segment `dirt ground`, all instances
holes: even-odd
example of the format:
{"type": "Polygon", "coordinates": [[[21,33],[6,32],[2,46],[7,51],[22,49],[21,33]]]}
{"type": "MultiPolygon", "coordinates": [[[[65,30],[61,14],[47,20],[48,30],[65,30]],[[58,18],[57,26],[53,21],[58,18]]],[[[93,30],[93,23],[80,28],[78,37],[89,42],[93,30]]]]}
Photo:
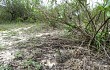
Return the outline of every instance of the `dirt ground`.
{"type": "MultiPolygon", "coordinates": [[[[0,43],[5,45],[2,45],[8,47],[0,51],[0,58],[1,70],[6,70],[6,67],[5,69],[6,65],[8,69],[7,70],[110,70],[110,62],[108,58],[107,58],[105,54],[96,53],[89,49],[85,46],[81,46],[81,41],[75,41],[72,39],[65,38],[62,36],[66,34],[65,33],[64,30],[45,30],[41,32],[36,32],[31,30],[31,32],[29,32],[29,28],[30,30],[33,26],[26,29],[24,28],[18,29],[18,30],[16,34],[10,36],[4,37],[4,35],[1,35],[2,39],[0,40],[4,41],[0,43]],[[11,44],[8,43],[10,42],[11,44]]],[[[16,33],[16,30],[15,31],[16,33]]]]}

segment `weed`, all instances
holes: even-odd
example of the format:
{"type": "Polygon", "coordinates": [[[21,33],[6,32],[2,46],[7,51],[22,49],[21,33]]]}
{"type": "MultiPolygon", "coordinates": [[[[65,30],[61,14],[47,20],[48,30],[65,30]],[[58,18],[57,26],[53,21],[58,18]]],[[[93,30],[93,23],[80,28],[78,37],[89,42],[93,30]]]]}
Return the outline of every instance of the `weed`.
{"type": "Polygon", "coordinates": [[[0,70],[13,70],[13,68],[9,65],[0,65],[0,70]]]}
{"type": "Polygon", "coordinates": [[[15,54],[15,59],[19,59],[19,60],[23,59],[23,52],[21,51],[17,51],[15,54]]]}
{"type": "Polygon", "coordinates": [[[6,49],[5,48],[5,46],[0,45],[0,50],[6,49]]]}
{"type": "Polygon", "coordinates": [[[12,31],[8,33],[9,36],[13,36],[17,35],[17,32],[12,31]]]}
{"type": "Polygon", "coordinates": [[[24,67],[27,67],[29,69],[27,70],[32,70],[34,66],[35,70],[40,70],[42,66],[41,67],[40,63],[34,61],[30,59],[31,60],[28,60],[23,63],[24,67]]]}

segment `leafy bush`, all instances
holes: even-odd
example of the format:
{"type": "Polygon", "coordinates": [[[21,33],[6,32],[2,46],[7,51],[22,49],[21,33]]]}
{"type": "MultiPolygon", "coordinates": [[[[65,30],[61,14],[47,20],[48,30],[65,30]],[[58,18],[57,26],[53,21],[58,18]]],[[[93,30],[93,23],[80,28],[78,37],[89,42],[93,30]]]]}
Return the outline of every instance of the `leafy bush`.
{"type": "Polygon", "coordinates": [[[88,41],[88,45],[89,47],[92,46],[96,46],[95,50],[96,49],[98,50],[99,48],[103,50],[103,45],[106,49],[108,45],[109,48],[109,46],[108,42],[110,34],[109,33],[110,28],[109,27],[110,23],[109,25],[110,13],[110,0],[104,0],[104,3],[103,4],[99,4],[98,2],[98,6],[94,7],[96,8],[90,9],[90,7],[88,5],[86,0],[84,1],[85,0],[79,1],[81,0],[75,0],[70,2],[66,1],[63,1],[62,4],[58,5],[56,2],[56,0],[52,0],[52,4],[53,6],[47,11],[43,12],[43,13],[47,19],[48,22],[53,26],[57,24],[58,23],[60,23],[64,25],[65,25],[69,26],[67,27],[68,31],[74,31],[72,30],[79,32],[80,32],[80,33],[85,41],[88,41]],[[56,3],[56,5],[53,9],[53,7],[56,3]]]}
{"type": "MultiPolygon", "coordinates": [[[[34,1],[36,0],[29,1],[31,0],[6,0],[6,6],[0,8],[1,12],[0,13],[0,18],[2,18],[2,20],[13,20],[20,21],[24,21],[30,18],[35,19],[36,13],[35,15],[36,11],[36,5],[39,4],[39,0],[34,1]]],[[[32,21],[31,19],[30,21],[32,21]]]]}

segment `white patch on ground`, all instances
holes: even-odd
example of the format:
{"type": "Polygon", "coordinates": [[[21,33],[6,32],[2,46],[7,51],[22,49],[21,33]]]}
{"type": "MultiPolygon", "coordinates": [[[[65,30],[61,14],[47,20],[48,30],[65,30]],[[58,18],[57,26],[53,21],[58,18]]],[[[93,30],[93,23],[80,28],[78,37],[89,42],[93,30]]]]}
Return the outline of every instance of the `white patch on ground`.
{"type": "Polygon", "coordinates": [[[50,68],[51,68],[57,64],[56,61],[53,61],[48,59],[46,60],[47,59],[43,60],[42,59],[41,63],[46,66],[50,68]]]}
{"type": "Polygon", "coordinates": [[[13,29],[9,30],[11,31],[5,30],[7,31],[0,31],[0,45],[4,46],[8,45],[6,46],[10,46],[14,44],[15,43],[21,42],[22,41],[26,41],[28,39],[29,35],[24,34],[23,31],[26,30],[27,30],[33,27],[34,26],[30,26],[30,27],[23,28],[13,29]],[[13,34],[11,37],[10,34],[12,33],[16,33],[17,34],[13,34]],[[15,41],[15,40],[13,42],[13,38],[14,39],[20,39],[15,41]],[[3,39],[5,38],[10,38],[8,39],[3,39]],[[9,40],[10,39],[12,40],[9,40]]]}
{"type": "Polygon", "coordinates": [[[10,62],[11,62],[11,60],[15,58],[14,55],[15,52],[19,50],[17,49],[13,49],[13,46],[12,45],[17,43],[20,42],[26,41],[27,39],[31,37],[32,36],[27,35],[23,33],[23,30],[27,30],[33,27],[34,26],[30,26],[30,27],[23,28],[13,29],[9,30],[11,31],[5,30],[7,31],[0,31],[0,44],[1,48],[3,46],[5,49],[6,47],[6,50],[0,51],[0,63],[7,64],[10,62]],[[17,34],[11,35],[9,34],[14,32],[15,33],[17,34]]]}
{"type": "Polygon", "coordinates": [[[0,53],[0,62],[3,62],[3,64],[9,64],[7,63],[11,62],[11,60],[15,58],[13,54],[11,53],[13,53],[18,50],[10,50],[12,51],[8,50],[6,50],[1,52],[0,53]]]}
{"type": "MultiPolygon", "coordinates": [[[[13,45],[20,42],[24,42],[28,40],[29,38],[36,37],[45,37],[45,35],[48,36],[46,35],[51,35],[55,37],[56,36],[58,36],[61,32],[62,34],[62,31],[58,31],[58,30],[47,32],[34,34],[32,33],[28,34],[23,32],[30,30],[29,29],[35,26],[34,24],[33,26],[20,28],[16,29],[17,28],[13,29],[4,31],[0,31],[0,46],[2,46],[6,48],[6,50],[0,51],[0,63],[2,63],[2,62],[6,64],[9,64],[7,63],[11,62],[11,59],[12,61],[15,57],[14,58],[14,54],[16,51],[20,51],[17,49],[13,49],[14,46],[13,45]]],[[[47,64],[45,65],[50,67],[50,68],[55,65],[55,62],[50,62],[50,60],[45,60],[42,62],[46,61],[47,64]]]]}

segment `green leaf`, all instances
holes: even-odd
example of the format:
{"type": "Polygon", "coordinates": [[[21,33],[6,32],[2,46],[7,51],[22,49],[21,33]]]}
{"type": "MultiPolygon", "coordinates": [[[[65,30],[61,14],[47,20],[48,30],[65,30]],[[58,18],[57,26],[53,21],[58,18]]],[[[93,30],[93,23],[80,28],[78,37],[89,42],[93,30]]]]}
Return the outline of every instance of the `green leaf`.
{"type": "Polygon", "coordinates": [[[107,5],[104,7],[109,7],[110,5],[110,0],[106,0],[106,2],[103,2],[107,5]]]}
{"type": "Polygon", "coordinates": [[[109,10],[106,14],[109,18],[110,16],[110,12],[109,10]]]}

